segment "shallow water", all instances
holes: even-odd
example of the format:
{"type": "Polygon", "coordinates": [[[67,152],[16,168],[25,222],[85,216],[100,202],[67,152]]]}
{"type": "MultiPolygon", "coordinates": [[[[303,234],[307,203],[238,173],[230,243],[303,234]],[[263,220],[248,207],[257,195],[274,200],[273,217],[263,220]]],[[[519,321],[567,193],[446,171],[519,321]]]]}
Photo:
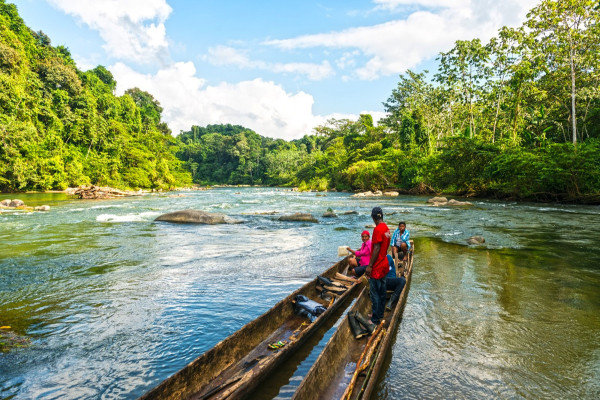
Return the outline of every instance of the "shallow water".
{"type": "MultiPolygon", "coordinates": [[[[321,195],[268,188],[231,188],[185,193],[183,197],[170,197],[166,194],[102,201],[71,200],[62,194],[3,196],[20,198],[30,205],[51,204],[51,212],[0,213],[0,323],[32,338],[32,347],[0,356],[0,398],[86,399],[111,398],[136,398],[337,261],[338,245],[359,246],[359,232],[372,223],[368,214],[373,206],[381,205],[390,226],[405,219],[416,247],[412,286],[387,369],[378,387],[379,398],[596,398],[600,397],[600,207],[477,201],[471,209],[458,209],[427,206],[424,196],[356,200],[341,192],[321,195]],[[189,208],[220,212],[245,221],[239,225],[199,226],[152,222],[159,214],[189,208]],[[359,215],[341,215],[336,219],[320,219],[319,225],[276,221],[280,214],[303,211],[319,216],[329,207],[340,213],[356,209],[359,215]],[[473,234],[486,237],[486,246],[468,247],[464,241],[473,234]],[[275,210],[278,215],[260,215],[275,210]]],[[[316,356],[313,351],[282,390],[272,389],[280,397],[290,397],[298,379],[316,356]]]]}

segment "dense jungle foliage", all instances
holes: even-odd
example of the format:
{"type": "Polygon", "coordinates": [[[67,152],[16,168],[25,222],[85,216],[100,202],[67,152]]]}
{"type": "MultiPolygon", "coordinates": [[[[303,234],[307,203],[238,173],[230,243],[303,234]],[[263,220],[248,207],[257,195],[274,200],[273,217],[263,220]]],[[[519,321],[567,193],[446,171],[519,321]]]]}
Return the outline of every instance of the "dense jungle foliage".
{"type": "Polygon", "coordinates": [[[34,32],[25,25],[14,5],[0,1],[0,191],[59,189],[89,183],[128,188],[167,188],[190,183],[190,176],[175,156],[176,142],[166,124],[160,121],[162,109],[152,95],[135,88],[120,97],[113,95],[116,83],[111,73],[101,66],[85,72],[78,70],[67,48],[61,46],[53,47],[48,37],[43,32],[34,32]]]}
{"type": "Polygon", "coordinates": [[[217,182],[280,185],[299,185],[301,189],[328,189],[363,190],[393,187],[420,192],[434,191],[468,195],[482,195],[541,200],[559,200],[600,201],[600,51],[600,12],[597,2],[589,0],[545,0],[531,11],[526,22],[519,28],[504,28],[485,45],[478,39],[457,42],[449,52],[440,54],[438,71],[431,75],[409,71],[403,75],[384,106],[389,115],[375,126],[370,115],[362,115],[357,121],[332,120],[325,126],[315,128],[315,134],[290,142],[264,138],[242,127],[222,126],[195,127],[179,136],[182,146],[178,156],[185,161],[197,182],[217,182]]]}
{"type": "Polygon", "coordinates": [[[190,174],[196,183],[295,185],[303,189],[367,190],[397,188],[418,193],[435,192],[539,200],[558,200],[600,202],[600,89],[600,10],[596,0],[542,0],[520,28],[503,28],[487,44],[478,39],[457,41],[451,50],[439,55],[437,72],[405,72],[383,105],[388,116],[374,124],[371,115],[361,115],[358,120],[333,120],[314,129],[314,134],[292,141],[269,139],[241,126],[225,125],[194,126],[174,139],[161,119],[161,107],[151,94],[133,88],[120,98],[112,95],[116,84],[110,72],[101,66],[85,73],[77,70],[66,48],[50,46],[50,41],[42,32],[36,33],[26,27],[13,6],[1,1],[0,75],[0,190],[49,189],[90,182],[125,187],[168,187],[190,183],[190,174]]]}

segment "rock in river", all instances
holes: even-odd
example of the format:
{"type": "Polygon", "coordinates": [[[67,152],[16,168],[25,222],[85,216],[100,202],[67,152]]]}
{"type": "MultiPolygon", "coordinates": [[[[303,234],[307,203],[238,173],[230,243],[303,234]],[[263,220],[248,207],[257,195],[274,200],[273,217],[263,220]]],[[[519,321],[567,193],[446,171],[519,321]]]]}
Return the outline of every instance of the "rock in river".
{"type": "Polygon", "coordinates": [[[445,197],[434,197],[432,198],[427,200],[428,203],[434,203],[432,204],[439,203],[447,203],[448,201],[449,200],[445,197]]]}
{"type": "Polygon", "coordinates": [[[298,212],[290,215],[286,215],[279,217],[279,221],[288,221],[307,222],[318,223],[318,221],[312,214],[306,213],[302,213],[298,212]]]}
{"type": "Polygon", "coordinates": [[[481,236],[473,236],[468,239],[467,238],[467,243],[473,245],[477,245],[485,243],[485,238],[481,236]]]}
{"type": "Polygon", "coordinates": [[[204,212],[204,211],[190,209],[188,210],[177,211],[170,213],[164,214],[156,218],[155,221],[160,221],[182,223],[211,224],[240,223],[243,221],[235,220],[222,214],[204,212]]]}
{"type": "Polygon", "coordinates": [[[16,199],[15,199],[10,202],[9,207],[21,207],[25,205],[25,204],[22,200],[16,199]]]}
{"type": "Polygon", "coordinates": [[[322,216],[322,217],[327,218],[337,218],[337,214],[335,212],[331,211],[326,211],[322,216]]]}

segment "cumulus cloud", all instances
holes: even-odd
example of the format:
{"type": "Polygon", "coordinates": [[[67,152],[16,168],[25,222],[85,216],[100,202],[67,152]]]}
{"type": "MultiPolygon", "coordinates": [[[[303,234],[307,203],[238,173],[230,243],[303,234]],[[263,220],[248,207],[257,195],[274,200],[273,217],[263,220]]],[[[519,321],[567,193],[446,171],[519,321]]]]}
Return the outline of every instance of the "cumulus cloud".
{"type": "Polygon", "coordinates": [[[362,80],[373,80],[383,75],[387,76],[402,73],[409,68],[413,68],[423,61],[434,57],[441,51],[448,51],[455,41],[479,38],[485,41],[497,33],[498,27],[520,23],[529,9],[535,4],[538,0],[506,0],[499,2],[492,0],[456,0],[452,1],[436,0],[375,0],[376,6],[390,9],[410,5],[425,7],[436,7],[440,10],[427,10],[423,9],[413,12],[403,19],[399,19],[371,26],[357,27],[334,32],[306,35],[288,39],[267,40],[264,44],[287,50],[321,47],[343,49],[356,49],[369,58],[367,62],[355,70],[355,75],[362,80]]]}
{"type": "Polygon", "coordinates": [[[314,100],[312,96],[304,92],[288,93],[280,86],[273,82],[257,79],[232,84],[224,82],[213,86],[206,85],[204,80],[196,77],[196,68],[192,62],[180,62],[160,70],[155,74],[141,74],[121,62],[110,68],[118,83],[117,93],[122,94],[127,88],[138,87],[153,94],[164,109],[163,117],[175,134],[182,130],[189,130],[192,125],[204,126],[208,124],[227,123],[238,124],[249,128],[264,136],[287,139],[295,139],[311,133],[313,128],[327,118],[314,116],[312,110],[314,100]]]}
{"type": "Polygon", "coordinates": [[[107,53],[116,58],[132,61],[143,64],[159,62],[165,64],[169,61],[168,42],[164,23],[172,11],[166,0],[129,0],[125,1],[115,0],[49,0],[54,6],[68,14],[78,18],[92,29],[97,31],[105,42],[104,48],[107,53]]]}
{"type": "MultiPolygon", "coordinates": [[[[59,9],[73,16],[100,34],[105,43],[104,48],[111,57],[121,61],[110,67],[119,85],[118,92],[136,86],[153,94],[164,108],[163,118],[175,133],[195,125],[222,123],[240,124],[266,136],[288,139],[298,138],[311,133],[315,126],[324,124],[330,118],[356,119],[358,115],[348,114],[314,115],[312,110],[314,101],[313,96],[299,89],[295,92],[288,92],[280,84],[260,78],[241,82],[212,84],[197,76],[196,67],[193,62],[173,63],[170,59],[165,23],[172,11],[166,0],[48,0],[59,9]],[[156,66],[157,70],[149,74],[140,73],[130,66],[144,63],[156,66]]],[[[485,40],[494,35],[500,26],[520,24],[525,14],[538,0],[393,0],[373,0],[373,12],[385,12],[390,15],[390,21],[370,26],[359,26],[337,31],[267,41],[262,44],[275,49],[290,50],[316,48],[325,49],[322,61],[316,62],[307,58],[291,62],[269,62],[251,59],[250,52],[227,46],[216,46],[209,49],[203,59],[211,64],[266,71],[286,75],[302,75],[311,80],[321,80],[335,75],[334,67],[343,72],[340,78],[345,83],[356,79],[371,80],[400,73],[451,48],[455,40],[478,38],[485,40]]],[[[362,112],[372,114],[375,121],[385,115],[381,112],[362,112]]],[[[293,52],[303,57],[314,57],[315,53],[293,52]]]]}
{"type": "Polygon", "coordinates": [[[251,60],[248,56],[246,52],[227,46],[219,45],[209,49],[205,60],[216,66],[233,65],[243,68],[251,68],[269,71],[277,73],[286,73],[303,75],[307,76],[310,80],[321,80],[334,74],[334,71],[330,63],[326,60],[320,64],[295,62],[296,63],[270,63],[258,60],[251,60]]]}

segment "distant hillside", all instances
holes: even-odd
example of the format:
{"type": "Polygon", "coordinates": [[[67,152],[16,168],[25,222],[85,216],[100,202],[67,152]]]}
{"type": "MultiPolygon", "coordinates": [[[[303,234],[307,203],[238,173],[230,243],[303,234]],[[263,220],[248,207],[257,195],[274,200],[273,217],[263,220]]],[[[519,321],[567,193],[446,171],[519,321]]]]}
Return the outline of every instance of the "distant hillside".
{"type": "Polygon", "coordinates": [[[123,96],[114,96],[116,82],[111,74],[103,65],[86,72],[78,70],[67,48],[63,46],[52,47],[50,38],[42,32],[35,32],[28,28],[19,15],[16,6],[0,0],[0,191],[11,191],[59,189],[75,185],[92,183],[127,188],[164,188],[191,183],[190,174],[183,169],[179,160],[175,156],[176,142],[166,124],[161,121],[162,108],[152,95],[136,88],[128,90],[123,96]]]}

